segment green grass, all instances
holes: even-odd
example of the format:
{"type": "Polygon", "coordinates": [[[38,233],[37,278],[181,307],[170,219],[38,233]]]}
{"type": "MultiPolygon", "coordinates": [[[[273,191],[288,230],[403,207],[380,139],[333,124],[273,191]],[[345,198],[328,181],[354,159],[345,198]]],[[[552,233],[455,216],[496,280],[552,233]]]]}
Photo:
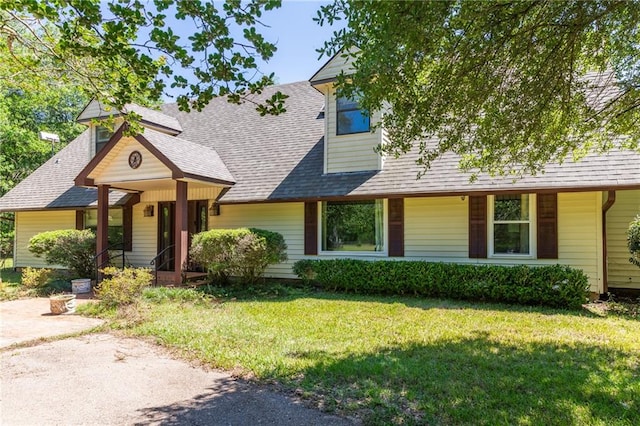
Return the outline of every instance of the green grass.
{"type": "Polygon", "coordinates": [[[13,258],[0,259],[0,300],[8,300],[19,297],[21,289],[21,273],[13,271],[13,258]]]}
{"type": "Polygon", "coordinates": [[[602,318],[586,313],[424,299],[338,295],[277,286],[258,294],[224,294],[225,298],[207,299],[165,289],[148,291],[144,309],[146,319],[129,330],[134,335],[155,337],[161,343],[180,350],[184,355],[265,383],[275,383],[328,410],[361,417],[366,424],[562,424],[627,425],[640,424],[640,322],[621,318],[602,318]]]}

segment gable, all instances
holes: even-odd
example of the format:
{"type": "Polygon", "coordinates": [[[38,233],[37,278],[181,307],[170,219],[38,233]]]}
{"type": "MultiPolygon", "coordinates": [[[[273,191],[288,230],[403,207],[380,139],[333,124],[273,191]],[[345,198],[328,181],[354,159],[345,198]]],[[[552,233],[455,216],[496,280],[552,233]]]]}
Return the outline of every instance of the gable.
{"type": "Polygon", "coordinates": [[[132,137],[123,137],[105,156],[95,168],[89,173],[88,177],[94,180],[94,184],[124,182],[170,178],[172,177],[172,171],[138,141],[132,137]],[[139,166],[134,169],[129,164],[129,156],[135,151],[140,153],[142,160],[139,166]]]}
{"type": "MultiPolygon", "coordinates": [[[[348,75],[353,73],[355,69],[353,65],[354,59],[352,55],[346,56],[343,50],[340,50],[311,77],[309,81],[314,86],[332,81],[343,72],[348,75]]],[[[358,52],[355,49],[351,52],[358,52]]]]}

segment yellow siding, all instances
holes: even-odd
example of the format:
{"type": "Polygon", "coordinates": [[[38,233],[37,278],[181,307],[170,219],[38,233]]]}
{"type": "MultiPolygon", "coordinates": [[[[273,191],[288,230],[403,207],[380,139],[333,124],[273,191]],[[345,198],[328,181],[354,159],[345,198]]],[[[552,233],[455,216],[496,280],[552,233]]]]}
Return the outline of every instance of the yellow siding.
{"type": "Polygon", "coordinates": [[[468,201],[457,197],[434,197],[432,198],[411,198],[405,199],[405,257],[410,258],[427,258],[432,261],[457,262],[468,258],[468,201]]]}
{"type": "Polygon", "coordinates": [[[209,217],[209,229],[223,228],[254,227],[279,232],[284,238],[288,247],[287,251],[289,260],[281,264],[270,266],[265,273],[266,277],[296,278],[291,271],[293,263],[303,257],[304,249],[304,203],[278,203],[276,204],[232,205],[222,205],[220,216],[209,217]]]}
{"type": "Polygon", "coordinates": [[[628,227],[633,218],[640,213],[640,190],[630,190],[628,191],[617,191],[615,203],[607,213],[607,240],[608,268],[608,285],[612,287],[619,287],[640,289],[640,268],[630,263],[628,260],[630,256],[626,240],[628,227]]]}
{"type": "Polygon", "coordinates": [[[602,197],[600,192],[589,192],[587,193],[566,193],[558,195],[558,241],[559,256],[558,263],[565,264],[582,270],[589,276],[590,290],[599,293],[603,291],[602,275],[603,271],[602,244],[602,197]]]}
{"type": "MultiPolygon", "coordinates": [[[[218,195],[221,189],[220,187],[204,187],[192,188],[188,184],[188,193],[187,195],[189,200],[214,200],[218,195]]],[[[161,201],[175,201],[176,195],[175,189],[171,190],[162,190],[146,191],[141,194],[141,203],[151,203],[161,201]]]]}
{"type": "MultiPolygon", "coordinates": [[[[141,194],[141,202],[134,206],[133,213],[133,234],[132,238],[133,244],[133,251],[127,254],[127,261],[135,266],[142,267],[150,267],[150,261],[157,255],[158,202],[165,201],[175,201],[175,190],[156,190],[154,191],[146,191],[141,194]],[[143,210],[148,205],[153,205],[155,213],[153,217],[144,217],[143,210]]],[[[218,195],[221,189],[217,187],[199,187],[195,188],[188,188],[188,200],[208,200],[210,204],[218,195]]],[[[209,217],[210,222],[215,217],[209,217]]]]}
{"type": "Polygon", "coordinates": [[[96,184],[158,179],[167,178],[171,178],[172,173],[169,169],[135,139],[128,137],[120,141],[94,170],[89,177],[94,179],[96,184]],[[139,151],[142,156],[142,164],[136,169],[132,169],[128,163],[129,154],[135,150],[139,151]]]}
{"type": "Polygon", "coordinates": [[[473,259],[468,258],[468,199],[464,201],[457,197],[411,198],[405,200],[405,259],[419,259],[423,260],[465,263],[487,263],[508,265],[523,264],[536,265],[560,263],[581,269],[588,275],[592,292],[600,292],[602,288],[601,196],[599,192],[565,193],[558,195],[558,223],[559,233],[558,237],[559,259],[548,260],[507,258],[473,259]]]}
{"type": "Polygon", "coordinates": [[[75,229],[75,210],[52,210],[48,211],[22,212],[16,212],[15,219],[15,226],[16,242],[14,258],[16,268],[29,266],[36,267],[52,267],[51,265],[47,265],[44,259],[36,257],[29,252],[28,247],[29,240],[35,235],[42,232],[63,229],[75,229]]]}
{"type": "Polygon", "coordinates": [[[157,254],[157,226],[158,213],[157,204],[155,207],[155,213],[153,217],[144,217],[143,211],[147,204],[143,203],[139,203],[133,206],[132,241],[132,252],[126,252],[126,258],[127,262],[137,267],[142,267],[151,268],[150,262],[157,254]]]}
{"type": "MultiPolygon", "coordinates": [[[[381,157],[373,149],[381,143],[381,132],[379,128],[374,134],[370,132],[346,135],[336,135],[336,100],[335,93],[331,92],[326,95],[327,101],[325,107],[325,117],[327,141],[326,146],[326,172],[329,173],[377,170],[381,169],[381,157]]],[[[371,121],[372,124],[379,120],[379,114],[373,114],[371,121]]]]}
{"type": "Polygon", "coordinates": [[[351,57],[345,58],[339,53],[322,67],[313,77],[313,81],[318,81],[335,78],[344,70],[345,74],[350,74],[354,72],[353,61],[351,57]]]}

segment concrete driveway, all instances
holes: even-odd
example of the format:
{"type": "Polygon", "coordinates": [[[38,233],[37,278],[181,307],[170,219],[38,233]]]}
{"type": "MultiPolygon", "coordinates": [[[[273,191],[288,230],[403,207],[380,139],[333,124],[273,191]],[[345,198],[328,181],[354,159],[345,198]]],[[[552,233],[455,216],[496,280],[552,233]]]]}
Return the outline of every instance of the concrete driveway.
{"type": "MultiPolygon", "coordinates": [[[[102,320],[84,317],[73,314],[54,315],[50,313],[49,298],[31,298],[0,303],[0,349],[11,345],[24,343],[43,338],[72,334],[90,330],[103,324],[102,320]]],[[[92,303],[88,295],[78,295],[77,304],[92,303]]]]}
{"type": "Polygon", "coordinates": [[[55,329],[58,334],[67,334],[79,331],[84,327],[95,327],[96,323],[87,318],[72,315],[51,317],[40,311],[42,304],[37,299],[24,305],[11,302],[11,310],[2,304],[2,336],[4,348],[0,349],[0,425],[118,425],[141,424],[177,425],[350,425],[358,421],[333,416],[306,407],[297,400],[256,385],[235,379],[226,373],[206,370],[173,357],[163,348],[143,341],[101,333],[42,343],[28,347],[6,348],[7,343],[20,341],[21,337],[30,341],[42,336],[35,332],[36,328],[48,336],[55,329]],[[25,306],[40,314],[25,316],[25,306]],[[22,336],[15,336],[17,329],[22,330],[22,336]],[[50,321],[46,326],[38,325],[42,321],[50,321]]]}

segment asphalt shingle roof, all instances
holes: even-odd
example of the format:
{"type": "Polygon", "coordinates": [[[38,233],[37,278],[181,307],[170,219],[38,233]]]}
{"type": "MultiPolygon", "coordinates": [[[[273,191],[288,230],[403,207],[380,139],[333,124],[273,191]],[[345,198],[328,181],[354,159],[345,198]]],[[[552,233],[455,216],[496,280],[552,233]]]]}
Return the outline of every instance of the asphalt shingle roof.
{"type": "MultiPolygon", "coordinates": [[[[567,161],[561,165],[547,165],[545,174],[529,176],[514,181],[510,178],[492,178],[481,174],[475,183],[470,183],[470,175],[459,172],[457,157],[448,153],[433,163],[431,168],[420,180],[416,179],[421,168],[415,164],[416,153],[410,153],[399,158],[386,158],[384,170],[323,175],[324,147],[324,97],[305,81],[268,88],[256,100],[264,99],[278,89],[289,96],[286,102],[287,112],[281,115],[261,117],[250,102],[240,105],[230,104],[223,98],[216,98],[201,112],[183,113],[173,104],[164,105],[162,115],[173,117],[183,130],[178,138],[147,128],[143,136],[185,173],[235,183],[220,201],[228,203],[239,203],[327,198],[349,196],[355,197],[466,194],[477,192],[560,190],[604,190],[618,188],[640,188],[640,152],[613,151],[603,155],[590,154],[579,162],[567,161]]],[[[95,206],[96,190],[73,187],[74,178],[89,161],[89,134],[85,132],[0,200],[0,211],[48,208],[95,206]]],[[[110,203],[122,202],[123,193],[111,193],[110,203]]]]}
{"type": "Polygon", "coordinates": [[[280,90],[290,96],[286,101],[287,113],[277,117],[268,116],[260,117],[251,104],[233,105],[220,98],[215,99],[201,112],[181,113],[175,104],[164,105],[163,111],[178,118],[185,129],[180,137],[215,149],[238,182],[220,201],[231,203],[315,199],[348,196],[378,196],[513,191],[610,188],[617,187],[640,187],[640,152],[614,151],[604,155],[591,154],[578,162],[567,160],[563,165],[549,164],[544,174],[525,177],[514,182],[512,178],[492,178],[481,174],[476,182],[470,183],[471,174],[461,173],[458,168],[458,157],[448,153],[433,163],[432,168],[420,179],[416,179],[421,167],[415,164],[417,153],[411,152],[397,159],[387,157],[383,171],[372,171],[323,175],[324,147],[324,97],[306,82],[301,82],[274,87],[266,90],[263,96],[270,96],[273,91],[280,90]]]}
{"type": "Polygon", "coordinates": [[[143,133],[143,137],[165,155],[169,161],[170,161],[182,171],[186,173],[202,177],[232,183],[236,181],[220,158],[217,152],[210,148],[177,137],[171,136],[155,130],[147,128],[143,133]]]}
{"type": "MultiPolygon", "coordinates": [[[[74,180],[77,175],[89,161],[90,137],[90,131],[87,130],[59,152],[0,199],[0,211],[38,210],[60,208],[84,208],[97,206],[97,190],[92,188],[74,187],[74,180]]],[[[124,204],[130,196],[123,192],[112,190],[109,195],[109,205],[117,205],[124,204]]]]}

